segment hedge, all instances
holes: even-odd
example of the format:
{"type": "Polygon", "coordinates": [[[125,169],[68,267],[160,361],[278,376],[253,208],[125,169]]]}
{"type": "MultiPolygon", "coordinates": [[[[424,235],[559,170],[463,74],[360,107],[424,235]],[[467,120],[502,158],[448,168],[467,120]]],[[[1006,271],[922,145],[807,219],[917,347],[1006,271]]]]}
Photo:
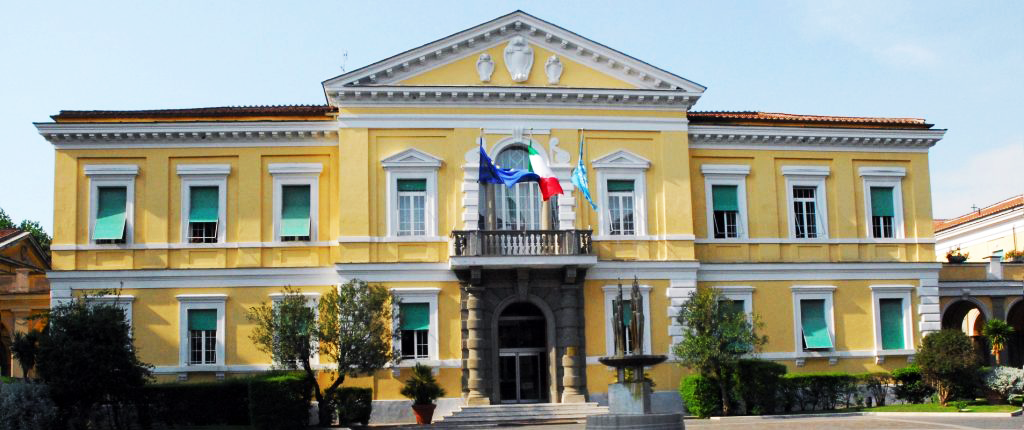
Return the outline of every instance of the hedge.
{"type": "Polygon", "coordinates": [[[688,376],[681,382],[679,391],[685,403],[686,409],[689,413],[704,418],[721,413],[721,400],[720,391],[717,380],[697,374],[688,376]]]}
{"type": "Polygon", "coordinates": [[[372,388],[346,387],[342,387],[336,392],[334,400],[338,415],[339,421],[342,426],[359,423],[366,427],[370,418],[372,410],[372,388]]]}
{"type": "Polygon", "coordinates": [[[216,425],[249,425],[249,378],[230,378],[223,381],[214,382],[149,384],[142,388],[136,404],[140,423],[144,428],[148,428],[154,421],[169,425],[188,425],[193,426],[216,425]]]}
{"type": "Polygon", "coordinates": [[[915,365],[897,369],[892,372],[892,377],[895,383],[893,390],[895,396],[902,401],[909,403],[922,403],[934,393],[934,389],[929,386],[924,382],[920,368],[915,365]]]}
{"type": "Polygon", "coordinates": [[[263,430],[280,429],[303,429],[308,425],[310,414],[310,401],[312,393],[309,383],[302,373],[293,372],[289,373],[272,373],[249,380],[249,401],[251,424],[254,428],[263,430]]]}
{"type": "Polygon", "coordinates": [[[745,408],[745,413],[758,415],[774,413],[777,409],[777,393],[782,378],[786,373],[787,369],[785,365],[766,360],[744,359],[739,361],[734,377],[734,398],[741,400],[745,408]]]}
{"type": "Polygon", "coordinates": [[[801,410],[807,411],[814,410],[833,410],[844,401],[849,407],[849,398],[857,389],[857,377],[853,375],[844,373],[809,373],[805,374],[789,374],[784,377],[792,387],[792,394],[796,394],[796,398],[801,410]]]}

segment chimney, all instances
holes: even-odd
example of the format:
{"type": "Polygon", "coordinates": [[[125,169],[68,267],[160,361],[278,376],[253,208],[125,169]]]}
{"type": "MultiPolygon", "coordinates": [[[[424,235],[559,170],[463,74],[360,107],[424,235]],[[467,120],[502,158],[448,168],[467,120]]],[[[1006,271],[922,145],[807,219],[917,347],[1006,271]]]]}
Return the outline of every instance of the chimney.
{"type": "Polygon", "coordinates": [[[1001,260],[1004,252],[1000,250],[993,253],[990,257],[985,257],[990,259],[987,269],[987,280],[999,280],[1003,279],[1003,276],[1001,264],[1001,260]]]}

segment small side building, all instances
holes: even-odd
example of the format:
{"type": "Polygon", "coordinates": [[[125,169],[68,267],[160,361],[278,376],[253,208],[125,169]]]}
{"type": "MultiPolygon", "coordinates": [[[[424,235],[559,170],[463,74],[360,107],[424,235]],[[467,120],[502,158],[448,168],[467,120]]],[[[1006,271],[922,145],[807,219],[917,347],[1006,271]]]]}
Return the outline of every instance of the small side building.
{"type": "Polygon", "coordinates": [[[19,229],[1,229],[0,234],[0,375],[11,377],[23,377],[20,366],[13,358],[10,347],[15,333],[25,332],[42,325],[42,321],[29,319],[33,315],[43,313],[49,308],[49,282],[45,275],[50,268],[50,259],[48,253],[33,238],[30,233],[19,229]]]}
{"type": "Polygon", "coordinates": [[[1017,195],[991,205],[954,218],[934,221],[935,237],[936,243],[935,250],[939,261],[946,261],[946,252],[959,248],[961,252],[968,253],[968,262],[982,262],[994,253],[1000,251],[1004,253],[1014,250],[1024,250],[1024,195],[1017,195]]]}

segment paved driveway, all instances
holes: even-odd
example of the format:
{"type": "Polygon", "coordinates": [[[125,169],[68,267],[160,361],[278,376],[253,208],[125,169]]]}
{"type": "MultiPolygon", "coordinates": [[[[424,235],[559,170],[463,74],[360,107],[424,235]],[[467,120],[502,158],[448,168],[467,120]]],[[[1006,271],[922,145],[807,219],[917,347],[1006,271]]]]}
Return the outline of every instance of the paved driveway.
{"type": "MultiPolygon", "coordinates": [[[[866,416],[849,416],[847,417],[817,417],[774,419],[730,418],[723,420],[709,420],[687,419],[684,424],[688,430],[706,429],[713,430],[773,430],[790,429],[811,430],[815,429],[828,430],[869,429],[979,429],[1020,430],[1024,429],[1024,417],[1007,418],[953,417],[888,417],[866,416]]],[[[585,428],[584,424],[559,424],[514,427],[520,429],[547,430],[581,430],[585,428]]],[[[511,427],[497,427],[492,426],[480,428],[502,429],[511,427]]]]}

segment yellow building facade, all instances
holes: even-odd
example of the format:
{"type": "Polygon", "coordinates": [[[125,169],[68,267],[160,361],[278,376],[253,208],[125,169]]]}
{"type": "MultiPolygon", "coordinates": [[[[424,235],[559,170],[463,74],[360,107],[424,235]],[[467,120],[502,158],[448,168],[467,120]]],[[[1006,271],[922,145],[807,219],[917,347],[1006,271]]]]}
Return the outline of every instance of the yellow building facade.
{"type": "MultiPolygon", "coordinates": [[[[911,361],[922,335],[940,328],[938,280],[929,186],[928,151],[945,133],[918,119],[831,117],[760,113],[691,111],[706,88],[520,11],[322,82],[328,105],[183,109],[166,111],[64,111],[36,128],[56,149],[52,301],[56,303],[91,289],[119,288],[143,360],[153,364],[160,379],[204,380],[270,369],[272,358],[253,347],[245,312],[291,285],[314,297],[343,282],[357,278],[393,289],[417,322],[402,328],[402,363],[395,368],[345,383],[374,388],[376,421],[401,420],[409,408],[398,392],[413,362],[432,365],[449,396],[439,402],[441,413],[464,404],[604,401],[614,372],[596,360],[612,353],[610,309],[618,282],[639,279],[647,330],[644,352],[669,355],[684,330],[674,319],[680,307],[697,288],[716,287],[764,320],[769,342],[759,356],[786,364],[793,371],[870,371],[900,367],[911,361]],[[544,203],[534,182],[507,188],[477,183],[481,146],[500,166],[524,168],[529,147],[551,168],[566,193],[544,203]],[[570,180],[582,145],[594,210],[570,180]]],[[[674,388],[687,371],[672,361],[652,367],[656,409],[682,408],[674,388]]]]}

